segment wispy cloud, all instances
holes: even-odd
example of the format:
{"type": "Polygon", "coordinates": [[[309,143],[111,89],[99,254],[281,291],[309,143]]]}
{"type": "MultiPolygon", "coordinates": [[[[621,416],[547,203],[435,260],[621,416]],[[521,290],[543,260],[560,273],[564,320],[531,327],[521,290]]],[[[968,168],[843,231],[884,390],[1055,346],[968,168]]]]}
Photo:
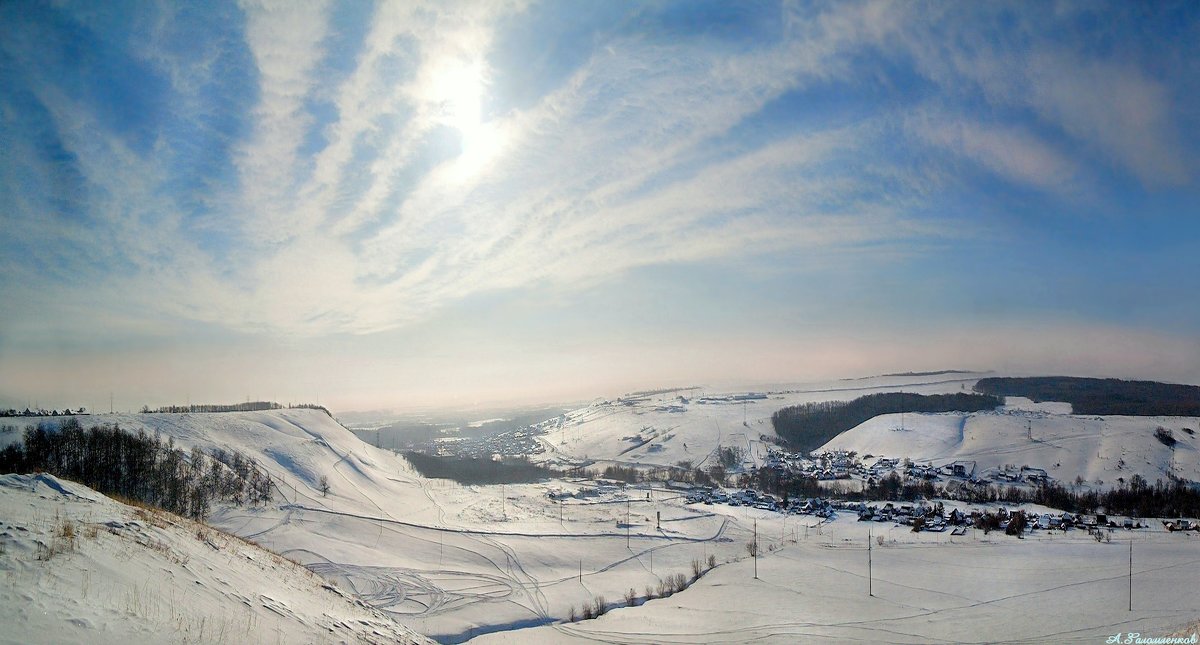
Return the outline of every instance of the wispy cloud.
{"type": "Polygon", "coordinates": [[[1142,40],[1129,39],[1114,47],[1064,38],[1083,21],[1117,22],[1136,19],[1113,6],[1094,14],[1096,7],[1062,5],[1059,9],[1016,13],[1001,5],[975,7],[975,17],[944,10],[910,13],[884,41],[912,55],[919,69],[951,96],[980,92],[992,109],[1032,113],[1042,125],[1059,129],[1090,153],[1101,155],[1113,165],[1130,172],[1146,185],[1183,184],[1194,179],[1196,158],[1186,148],[1176,121],[1187,95],[1175,95],[1161,77],[1165,72],[1181,82],[1178,88],[1188,93],[1196,91],[1188,64],[1178,59],[1179,50],[1163,49],[1165,43],[1152,35],[1142,40]],[[1147,69],[1150,60],[1159,70],[1147,69]]]}
{"type": "MultiPolygon", "coordinates": [[[[988,219],[962,202],[987,203],[989,211],[1038,210],[1048,236],[1076,230],[1080,216],[1101,203],[1122,218],[1148,195],[1196,196],[1197,111],[1197,16],[1185,10],[995,4],[956,8],[919,3],[747,6],[709,30],[694,6],[607,7],[603,25],[590,28],[587,14],[522,2],[341,4],[335,0],[217,4],[207,13],[167,4],[123,11],[54,5],[27,12],[0,4],[0,120],[0,185],[8,250],[0,254],[0,296],[19,305],[0,312],[0,343],[34,342],[67,331],[38,329],[38,316],[103,310],[111,335],[178,334],[183,328],[296,339],[371,334],[406,328],[481,294],[583,292],[655,265],[731,266],[752,289],[755,272],[789,257],[869,253],[899,279],[920,280],[933,251],[1013,225],[1019,218],[988,219]],[[489,100],[512,75],[514,25],[533,24],[570,56],[510,107],[489,100]],[[73,42],[84,42],[90,55],[74,63],[73,42]]],[[[797,280],[828,281],[832,268],[783,260],[797,280]]],[[[1009,263],[1036,262],[1011,233],[998,253],[1009,263]]],[[[961,281],[988,280],[986,267],[966,267],[961,281]]]]}
{"type": "Polygon", "coordinates": [[[978,122],[964,117],[941,114],[917,113],[906,120],[906,127],[916,139],[946,150],[969,160],[1011,182],[1066,194],[1074,193],[1077,168],[1075,163],[1048,143],[1023,128],[978,122]]]}
{"type": "Polygon", "coordinates": [[[259,78],[259,101],[253,112],[255,120],[251,137],[241,146],[236,159],[239,175],[240,199],[229,207],[252,215],[243,219],[245,235],[262,241],[266,247],[295,235],[293,219],[299,202],[295,199],[300,180],[297,151],[313,119],[304,111],[304,102],[312,92],[317,79],[313,78],[314,67],[323,55],[320,47],[327,33],[329,6],[322,0],[303,2],[244,2],[242,7],[246,14],[246,39],[254,58],[259,78]]]}

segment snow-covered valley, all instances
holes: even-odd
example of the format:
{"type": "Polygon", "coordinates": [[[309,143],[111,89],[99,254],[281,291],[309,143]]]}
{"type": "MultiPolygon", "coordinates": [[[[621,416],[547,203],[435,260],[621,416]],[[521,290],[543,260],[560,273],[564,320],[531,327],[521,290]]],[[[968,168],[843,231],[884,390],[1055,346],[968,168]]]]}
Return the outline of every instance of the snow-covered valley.
{"type": "MultiPolygon", "coordinates": [[[[861,522],[849,511],[828,519],[719,504],[687,504],[686,493],[660,483],[623,486],[579,478],[489,487],[422,478],[404,458],[364,442],[320,410],[278,410],[203,414],[124,414],[81,417],[83,424],[108,423],[169,437],[181,448],[237,450],[253,458],[275,480],[275,499],[263,505],[216,506],[208,523],[285,557],[268,576],[245,568],[239,558],[273,558],[233,539],[213,547],[191,526],[157,528],[133,517],[138,512],[73,484],[8,476],[0,490],[4,512],[5,637],[12,642],[155,640],[219,642],[329,642],[389,640],[413,631],[438,641],[786,642],[846,639],[897,642],[1093,641],[1120,632],[1166,635],[1200,616],[1194,582],[1200,575],[1200,533],[1168,533],[1159,522],[1098,541],[1083,531],[1042,531],[1021,540],[995,533],[917,533],[895,523],[861,522]],[[85,527],[120,522],[126,535],[104,531],[49,560],[37,560],[37,542],[48,544],[64,516],[85,527]],[[595,620],[567,621],[599,597],[610,612],[595,620]],[[690,587],[662,598],[662,582],[677,575],[690,587]],[[167,547],[141,554],[139,541],[167,547]],[[751,559],[747,545],[757,539],[760,557],[751,559]],[[286,562],[300,563],[320,580],[286,562]]],[[[826,446],[922,460],[986,459],[1047,468],[1056,478],[1112,481],[1115,462],[1154,481],[1167,467],[1183,477],[1196,466],[1194,440],[1183,437],[1172,452],[1149,434],[1156,424],[1196,427],[1196,418],[1073,417],[1060,407],[1014,402],[997,412],[877,418],[841,435],[826,446]]],[[[672,465],[685,459],[698,467],[722,445],[746,447],[746,468],[763,463],[772,435],[770,413],[797,402],[850,398],[887,388],[930,394],[971,388],[970,379],[892,378],[763,391],[766,398],[733,398],[746,392],[692,394],[670,392],[590,405],[539,424],[549,463],[672,465]],[[628,451],[635,436],[654,436],[628,451]]]]}

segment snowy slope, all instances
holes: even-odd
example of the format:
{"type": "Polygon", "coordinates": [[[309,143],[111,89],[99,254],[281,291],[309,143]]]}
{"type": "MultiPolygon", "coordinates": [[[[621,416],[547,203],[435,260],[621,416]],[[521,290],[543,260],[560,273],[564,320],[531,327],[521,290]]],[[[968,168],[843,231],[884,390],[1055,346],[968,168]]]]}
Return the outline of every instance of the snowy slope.
{"type": "Polygon", "coordinates": [[[923,394],[948,393],[970,390],[981,374],[949,374],[881,377],[802,384],[768,386],[758,390],[681,390],[645,396],[628,396],[575,410],[544,425],[548,432],[541,438],[548,451],[542,457],[550,461],[606,461],[629,464],[674,465],[681,461],[689,461],[695,466],[707,465],[718,446],[739,446],[747,451],[748,463],[758,463],[767,451],[759,436],[776,437],[770,416],[781,408],[802,403],[852,399],[876,392],[901,391],[923,394]],[[737,400],[748,394],[767,395],[763,398],[737,400]]]}
{"type": "Polygon", "coordinates": [[[293,563],[236,538],[169,514],[147,511],[118,503],[84,486],[44,475],[0,475],[0,567],[6,583],[0,587],[0,643],[119,643],[142,642],[243,643],[268,642],[428,642],[293,563]]]}
{"type": "MultiPolygon", "coordinates": [[[[219,508],[210,519],[215,525],[292,558],[396,622],[442,642],[458,642],[490,633],[503,642],[556,642],[573,637],[627,642],[712,641],[695,633],[716,628],[706,618],[732,626],[725,640],[739,642],[763,636],[778,641],[855,635],[853,630],[774,632],[773,624],[794,623],[819,594],[801,589],[800,581],[835,576],[830,598],[839,598],[863,578],[847,564],[862,555],[837,549],[845,539],[860,544],[867,528],[846,517],[820,530],[816,518],[788,516],[746,507],[686,505],[678,492],[640,488],[592,490],[592,494],[557,502],[547,499],[547,490],[587,491],[593,484],[561,481],[513,486],[465,486],[417,477],[404,459],[367,445],[319,411],[178,415],[104,415],[82,419],[85,425],[108,420],[172,437],[182,446],[239,448],[281,479],[280,498],[264,508],[219,508]],[[624,615],[610,638],[588,626],[561,626],[570,609],[601,596],[616,604],[630,587],[639,592],[670,574],[689,572],[691,561],[712,555],[721,564],[694,589],[636,610],[618,610],[593,625],[624,615]],[[760,561],[760,577],[771,583],[767,590],[744,588],[734,581],[748,576],[745,545],[757,530],[760,539],[781,546],[787,537],[811,534],[821,547],[799,553],[803,562],[790,564],[783,558],[760,561]],[[315,488],[321,474],[329,477],[332,489],[326,498],[315,488]]],[[[996,591],[987,579],[949,591],[964,608],[950,624],[935,616],[928,626],[918,617],[883,627],[905,634],[959,637],[974,623],[981,634],[993,635],[1002,627],[986,611],[996,591]]],[[[907,552],[911,567],[895,570],[889,580],[897,594],[913,575],[920,580],[920,607],[936,610],[944,592],[931,584],[920,563],[933,558],[942,563],[938,578],[949,578],[993,552],[946,556],[931,550],[907,552]]],[[[812,621],[838,625],[859,620],[850,614],[876,610],[875,605],[820,603],[812,621]]],[[[1195,577],[1194,544],[1175,534],[1180,541],[1163,543],[1161,560],[1179,563],[1178,575],[1195,577]]],[[[1163,593],[1177,603],[1141,626],[1150,629],[1182,621],[1179,604],[1188,598],[1176,578],[1163,578],[1163,593]]],[[[1056,618],[1034,602],[1013,607],[1034,617],[1035,629],[1019,632],[1029,641],[1052,634],[1056,618]]],[[[1032,559],[1024,576],[1002,581],[1012,594],[1028,589],[1057,555],[1032,559]]],[[[950,451],[953,421],[934,424],[927,439],[928,450],[950,451]]],[[[862,395],[863,382],[846,382],[856,390],[795,392],[781,396],[812,400],[862,395]]],[[[884,527],[896,541],[936,542],[947,537],[884,527]]],[[[904,387],[904,391],[958,391],[960,382],[904,387]]],[[[740,425],[741,404],[725,404],[718,408],[740,425]]],[[[598,429],[616,437],[640,417],[631,412],[624,426],[598,429]]],[[[1099,629],[1090,608],[1082,625],[1090,637],[1099,629]]],[[[1073,575],[1050,567],[1045,577],[1073,575]]],[[[907,598],[896,594],[888,601],[899,606],[907,598]]],[[[760,410],[765,419],[778,400],[760,410]]],[[[1010,415],[1022,429],[1019,409],[1010,415]]],[[[575,425],[585,431],[596,419],[575,425]]]]}
{"type": "MultiPolygon", "coordinates": [[[[160,414],[103,414],[77,417],[83,426],[111,424],[131,432],[157,433],[186,451],[198,446],[207,453],[215,448],[239,451],[252,458],[275,478],[285,498],[320,506],[328,502],[341,510],[378,512],[378,498],[388,495],[396,487],[409,488],[418,478],[408,462],[393,453],[367,445],[323,411],[306,408],[255,412],[160,414]],[[329,498],[323,498],[318,488],[321,475],[327,476],[331,486],[329,498]]],[[[40,423],[58,424],[62,418],[43,417],[13,420],[20,427],[40,423]]],[[[13,433],[0,438],[3,442],[20,440],[19,433],[13,433]]]]}
{"type": "MultiPolygon", "coordinates": [[[[187,450],[191,447],[237,449],[254,458],[280,482],[275,502],[264,507],[219,507],[208,519],[213,525],[281,553],[358,596],[399,623],[444,642],[460,642],[476,634],[561,620],[568,608],[601,593],[614,599],[630,586],[656,584],[663,571],[685,571],[691,560],[707,553],[737,552],[748,529],[726,516],[686,506],[678,493],[645,490],[626,496],[618,491],[557,504],[545,496],[550,485],[468,486],[418,477],[403,458],[364,443],[323,413],[309,410],[283,410],[257,413],[100,415],[80,418],[85,426],[107,422],[135,431],[159,432],[187,450]],[[327,497],[320,494],[316,484],[324,473],[332,485],[327,497]]],[[[578,489],[588,485],[558,482],[551,486],[578,489]]]]}
{"type": "Polygon", "coordinates": [[[976,461],[976,474],[1008,465],[1042,468],[1052,477],[1068,484],[1080,476],[1091,486],[1116,486],[1120,477],[1127,481],[1136,473],[1151,482],[1171,475],[1200,482],[1200,437],[1183,431],[1183,427],[1200,432],[1200,419],[1187,417],[1082,416],[1069,414],[1069,404],[1031,404],[1026,400],[1011,400],[996,412],[927,414],[881,415],[841,434],[824,445],[820,450],[852,450],[865,454],[930,461],[937,465],[956,460],[976,461]],[[1177,443],[1172,450],[1153,436],[1159,426],[1172,430],[1177,443]]]}

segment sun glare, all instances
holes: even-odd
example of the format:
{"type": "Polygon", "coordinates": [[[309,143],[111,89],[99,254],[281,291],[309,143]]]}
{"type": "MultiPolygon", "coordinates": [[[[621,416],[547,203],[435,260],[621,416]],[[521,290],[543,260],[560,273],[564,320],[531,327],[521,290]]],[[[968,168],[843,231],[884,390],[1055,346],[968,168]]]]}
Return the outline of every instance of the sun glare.
{"type": "Polygon", "coordinates": [[[479,61],[468,62],[455,61],[444,66],[436,76],[432,92],[435,102],[439,106],[438,121],[457,130],[460,134],[462,151],[455,162],[454,176],[464,179],[483,170],[500,149],[503,139],[496,124],[484,122],[482,105],[486,95],[486,71],[483,63],[479,61]]]}
{"type": "Polygon", "coordinates": [[[482,64],[476,63],[447,65],[441,73],[437,75],[434,90],[434,96],[441,107],[440,116],[443,122],[464,132],[477,128],[481,123],[482,102],[484,95],[484,81],[482,64]]]}

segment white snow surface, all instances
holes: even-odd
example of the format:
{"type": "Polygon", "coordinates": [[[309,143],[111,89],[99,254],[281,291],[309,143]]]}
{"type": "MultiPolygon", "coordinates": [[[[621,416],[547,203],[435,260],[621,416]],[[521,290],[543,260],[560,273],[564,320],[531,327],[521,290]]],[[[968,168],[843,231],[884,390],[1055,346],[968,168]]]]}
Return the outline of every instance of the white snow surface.
{"type": "Polygon", "coordinates": [[[813,517],[758,527],[761,556],[756,564],[744,555],[709,572],[683,592],[626,608],[623,602],[599,619],[538,627],[520,632],[518,642],[509,634],[494,634],[475,639],[481,643],[816,643],[1103,643],[1116,634],[1140,633],[1144,639],[1177,633],[1200,615],[1200,594],[1195,594],[1195,581],[1200,573],[1200,534],[1168,534],[1161,529],[1115,532],[1112,542],[1097,542],[1082,531],[1040,533],[1023,540],[998,534],[911,533],[909,527],[857,521],[851,515],[815,529],[813,517]],[[1133,544],[1132,577],[1129,573],[1130,540],[1133,544]],[[1132,580],[1132,612],[1128,607],[1132,580]]]}
{"type": "Polygon", "coordinates": [[[429,642],[293,563],[249,543],[176,516],[134,508],[112,500],[84,486],[45,474],[23,475],[0,475],[0,567],[4,582],[0,590],[0,643],[132,643],[141,642],[213,643],[289,642],[414,643],[429,642]]]}
{"type": "Polygon", "coordinates": [[[976,461],[976,474],[1010,465],[1044,469],[1049,476],[1069,486],[1079,476],[1088,487],[1112,488],[1138,474],[1151,483],[1158,479],[1166,480],[1169,475],[1200,482],[1200,438],[1181,429],[1200,430],[1200,419],[1189,417],[1087,416],[1069,414],[1070,404],[1027,404],[1027,400],[1011,401],[995,412],[886,415],[877,416],[827,442],[820,450],[853,450],[863,454],[909,459],[939,465],[957,460],[976,461]],[[1170,429],[1177,442],[1173,449],[1154,437],[1158,427],[1170,429]]]}
{"type": "MultiPolygon", "coordinates": [[[[364,443],[321,411],[285,410],[255,413],[98,415],[80,418],[84,425],[115,422],[127,429],[161,433],[183,447],[238,449],[256,459],[280,483],[275,502],[261,508],[219,507],[209,522],[291,558],[394,621],[444,643],[478,638],[514,642],[606,641],[611,642],[825,642],[835,639],[902,642],[943,642],[1084,640],[1139,629],[1146,636],[1193,621],[1200,612],[1200,597],[1191,591],[1200,572],[1199,535],[1148,531],[1117,535],[1135,538],[1135,612],[1123,614],[1125,545],[1096,543],[1080,531],[1019,541],[1002,536],[949,538],[947,534],[910,534],[907,527],[855,522],[851,513],[818,528],[817,518],[720,505],[685,505],[682,493],[661,488],[601,488],[588,481],[562,481],[506,486],[467,486],[419,477],[405,459],[364,443]],[[692,562],[713,556],[719,566],[686,591],[583,623],[562,624],[569,611],[602,596],[615,606],[630,587],[640,599],[667,574],[690,574],[692,562]],[[889,544],[878,553],[876,599],[863,592],[866,531],[884,531],[889,544]],[[755,582],[745,546],[757,531],[764,553],[755,582]],[[592,493],[558,502],[546,497],[549,490],[592,493]],[[332,489],[323,497],[316,486],[327,475],[332,489]]],[[[592,406],[561,417],[545,440],[564,458],[605,455],[615,461],[668,464],[680,459],[701,460],[740,431],[743,442],[771,432],[769,415],[781,407],[805,401],[847,399],[884,388],[926,393],[969,390],[974,379],[947,374],[947,381],[918,384],[920,377],[834,382],[825,387],[797,388],[746,404],[747,429],[741,403],[687,404],[683,412],[656,411],[674,396],[628,406],[592,406]],[[617,454],[643,426],[653,426],[662,447],[657,453],[617,454]]],[[[875,445],[895,440],[896,457],[915,451],[950,459],[969,454],[1018,464],[1042,453],[1056,462],[1097,468],[1098,476],[1123,453],[1129,468],[1139,458],[1163,465],[1151,430],[1161,420],[1072,417],[1017,405],[1000,413],[969,415],[905,415],[903,433],[891,430],[900,420],[875,420],[833,440],[875,445]],[[1087,457],[1095,431],[1101,431],[1100,453],[1109,459],[1087,457]],[[1035,442],[1020,438],[1031,418],[1035,442]]],[[[38,584],[8,584],[5,624],[19,624],[27,635],[43,628],[77,641],[62,612],[53,620],[34,617],[32,607],[51,603],[38,584]]],[[[1194,453],[1192,439],[1177,431],[1176,468],[1194,453]]],[[[261,617],[250,637],[230,642],[276,640],[261,617]]],[[[114,579],[113,586],[160,576],[153,568],[114,579]]],[[[321,641],[284,631],[283,642],[321,641]]],[[[92,586],[110,574],[93,567],[92,586]]],[[[53,510],[40,510],[42,521],[52,522],[53,510]]],[[[73,499],[58,504],[101,505],[73,499]]],[[[62,483],[73,496],[87,494],[62,483]]]]}
{"type": "Polygon", "coordinates": [[[895,376],[781,385],[766,385],[758,389],[686,389],[641,396],[629,396],[597,403],[568,413],[546,425],[548,432],[541,438],[548,451],[540,457],[547,462],[607,462],[625,465],[673,465],[686,460],[698,468],[710,465],[718,446],[737,446],[746,450],[747,466],[762,463],[767,447],[760,437],[777,438],[770,418],[778,409],[804,403],[852,399],[877,392],[900,391],[927,395],[970,391],[982,374],[943,373],[928,375],[895,376]],[[750,394],[767,396],[743,401],[732,398],[750,394]],[[728,398],[732,400],[702,403],[704,397],[713,399],[728,398]]]}
{"type": "MultiPolygon", "coordinates": [[[[460,642],[478,634],[554,622],[565,616],[567,609],[598,593],[615,599],[630,585],[656,584],[664,571],[684,572],[692,559],[707,553],[738,553],[749,530],[736,517],[684,505],[680,493],[664,490],[610,491],[557,504],[545,495],[550,487],[574,491],[595,486],[589,481],[500,486],[467,486],[419,477],[404,458],[366,444],[320,410],[282,410],[265,412],[198,414],[119,414],[81,417],[84,426],[113,422],[128,430],[157,432],[189,451],[191,447],[237,449],[257,460],[280,483],[275,502],[264,507],[220,507],[208,518],[211,524],[297,561],[402,624],[442,642],[460,642]],[[322,473],[328,477],[332,490],[323,497],[317,486],[322,473]]],[[[22,419],[23,424],[62,419],[22,419]]]]}

